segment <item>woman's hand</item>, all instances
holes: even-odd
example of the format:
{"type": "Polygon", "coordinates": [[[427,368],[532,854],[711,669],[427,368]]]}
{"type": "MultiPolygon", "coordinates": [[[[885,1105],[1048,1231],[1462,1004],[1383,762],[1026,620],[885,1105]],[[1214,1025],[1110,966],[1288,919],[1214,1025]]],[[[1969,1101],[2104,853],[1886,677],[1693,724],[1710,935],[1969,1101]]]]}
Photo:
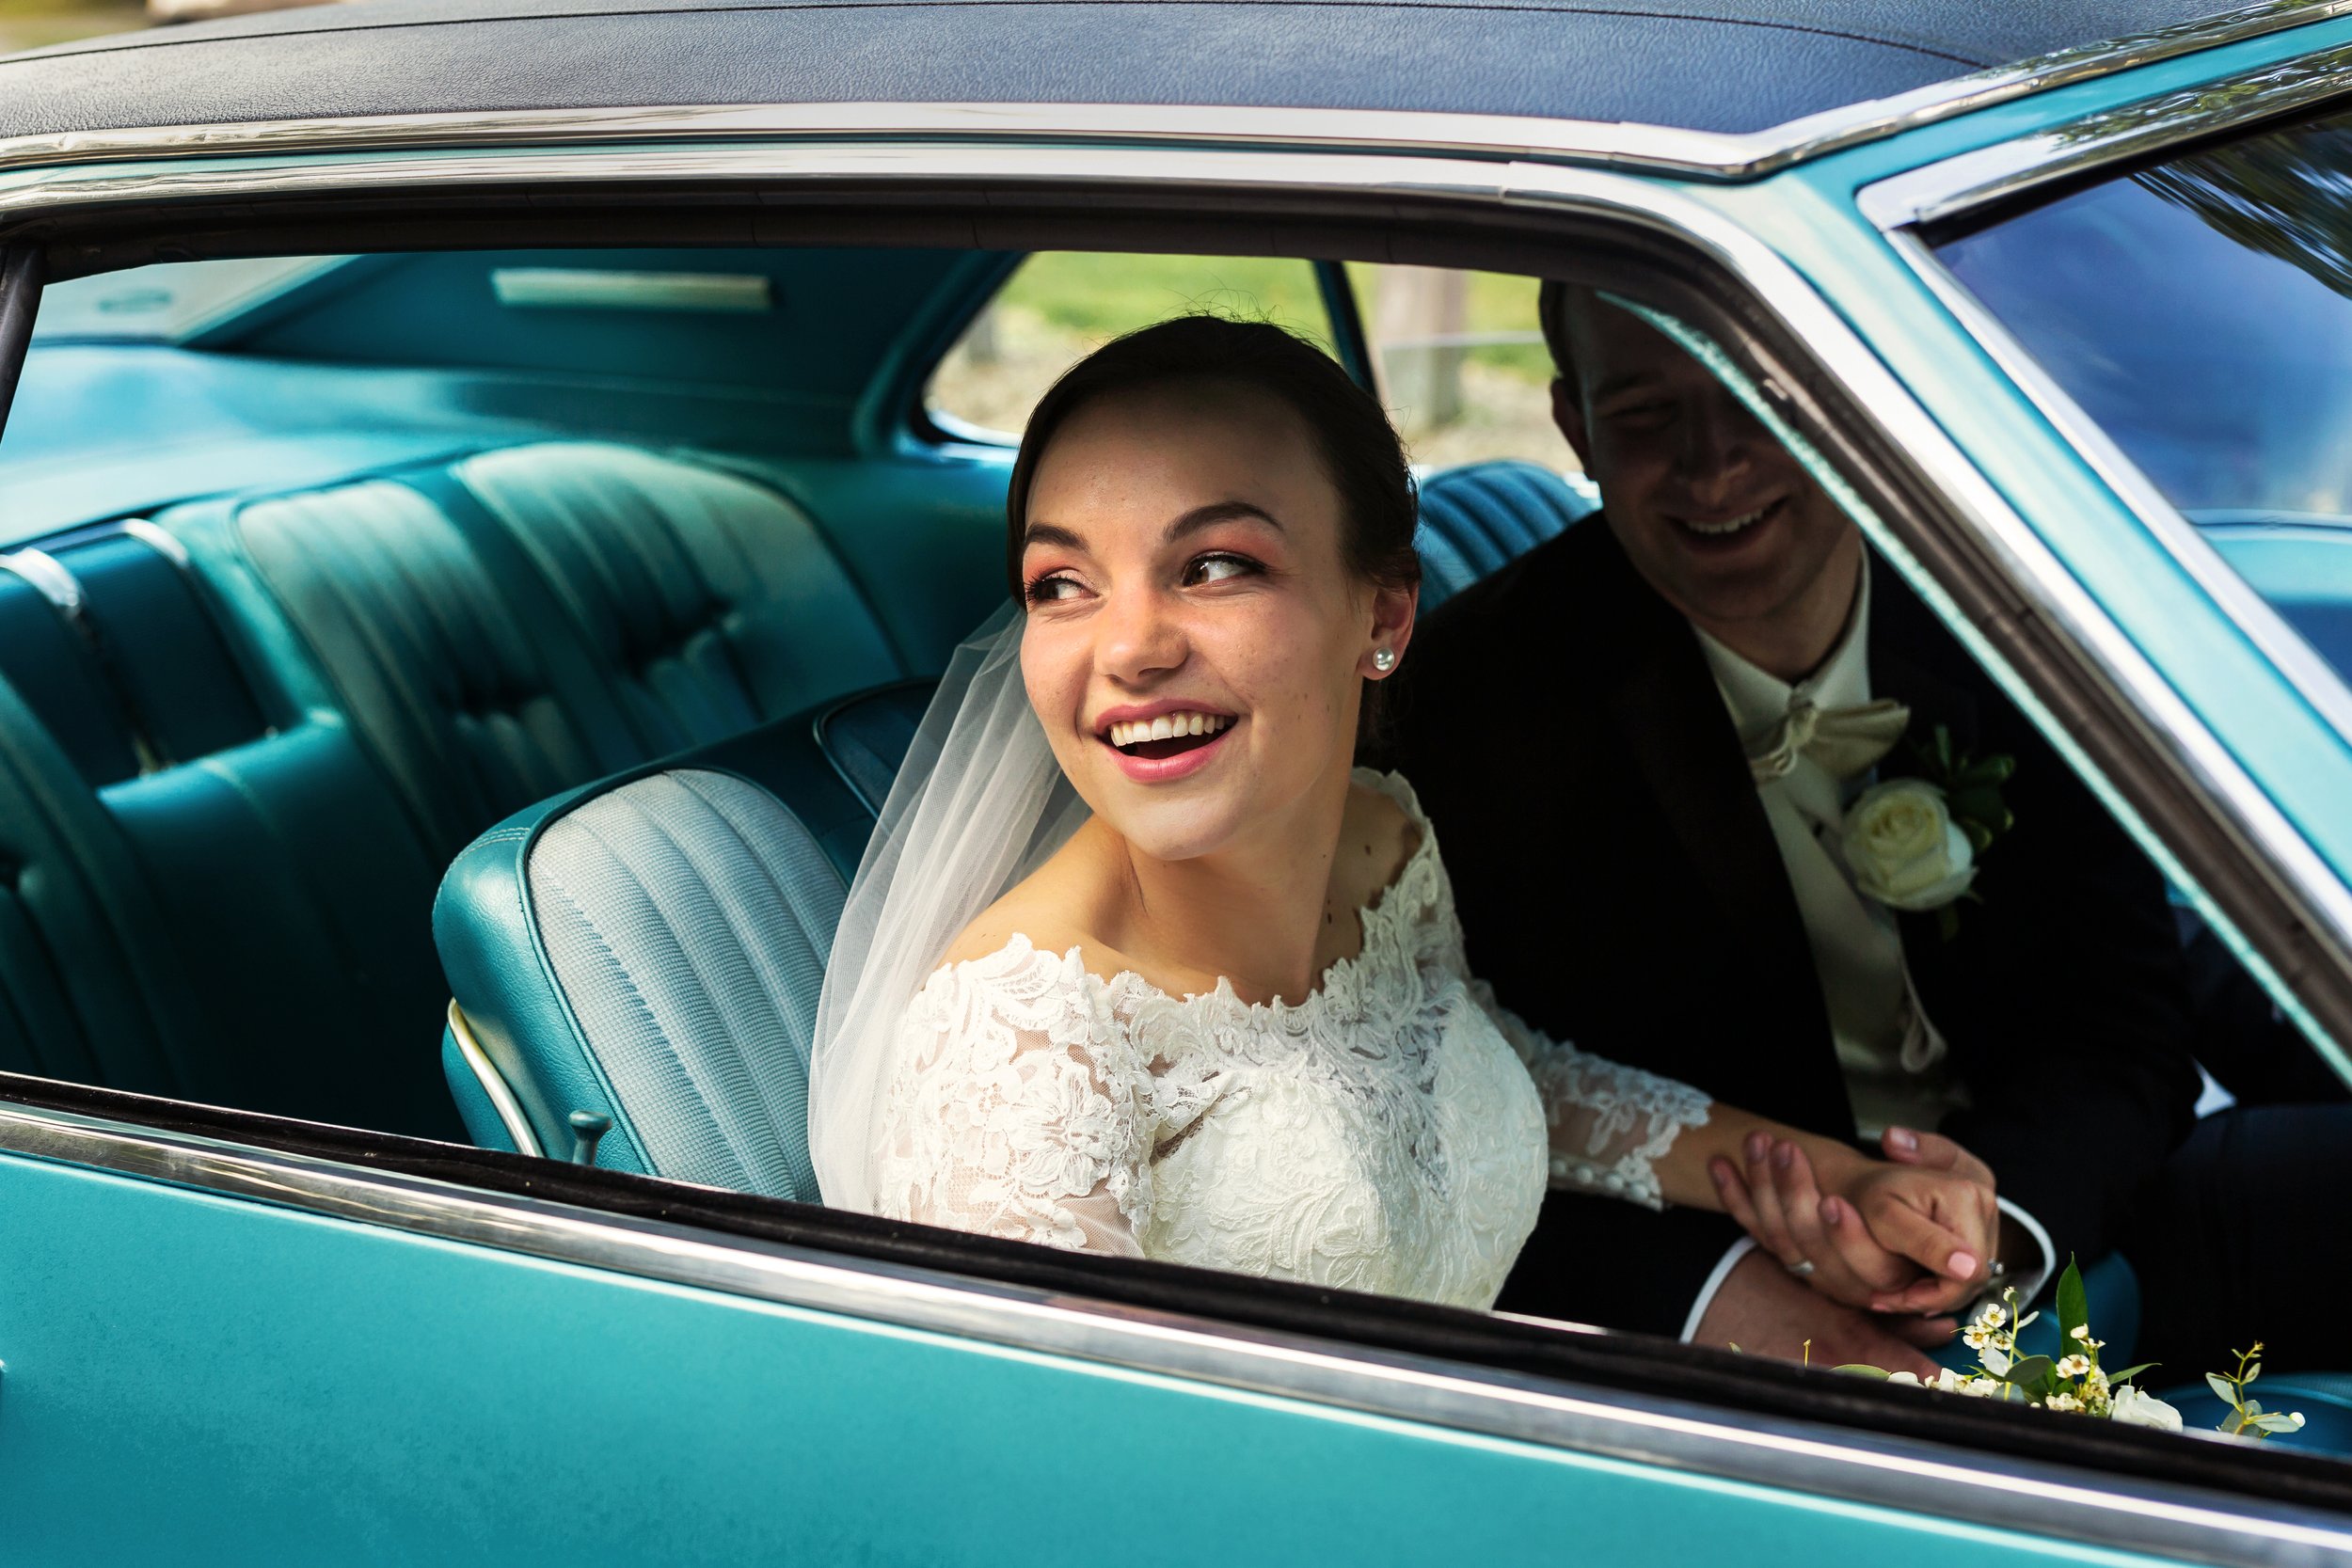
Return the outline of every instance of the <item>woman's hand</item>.
{"type": "Polygon", "coordinates": [[[1724,1207],[1762,1246],[1823,1294],[1842,1303],[1886,1312],[1941,1313],[1966,1301],[1986,1276],[1999,1232],[1991,1171],[1947,1138],[1896,1130],[1883,1141],[1892,1162],[1873,1161],[1836,1145],[1821,1144],[1814,1157],[1796,1141],[1754,1132],[1744,1142],[1745,1171],[1718,1157],[1708,1168],[1724,1207]]]}

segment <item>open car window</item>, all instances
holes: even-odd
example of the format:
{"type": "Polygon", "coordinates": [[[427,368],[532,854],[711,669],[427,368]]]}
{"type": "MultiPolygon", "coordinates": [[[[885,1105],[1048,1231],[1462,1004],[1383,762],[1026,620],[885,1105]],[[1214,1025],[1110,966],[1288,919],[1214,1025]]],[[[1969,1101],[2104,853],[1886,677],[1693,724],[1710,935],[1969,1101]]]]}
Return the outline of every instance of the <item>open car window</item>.
{"type": "Polygon", "coordinates": [[[1061,373],[1106,341],[1180,313],[1204,311],[1279,324],[1327,346],[1333,342],[1333,326],[1315,267],[1309,261],[1284,259],[1051,252],[1029,256],[977,314],[932,374],[926,395],[926,410],[948,434],[1008,444],[1016,442],[1032,408],[1061,373]]]}

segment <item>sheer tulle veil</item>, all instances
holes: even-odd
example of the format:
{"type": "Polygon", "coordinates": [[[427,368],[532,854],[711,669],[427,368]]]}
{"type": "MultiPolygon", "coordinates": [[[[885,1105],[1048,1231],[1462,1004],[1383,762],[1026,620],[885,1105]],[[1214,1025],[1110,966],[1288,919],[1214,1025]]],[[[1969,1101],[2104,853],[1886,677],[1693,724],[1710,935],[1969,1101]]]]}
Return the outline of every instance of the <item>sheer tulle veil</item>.
{"type": "Polygon", "coordinates": [[[897,777],[847,898],[822,988],[809,1066],[809,1148],[824,1202],[834,1207],[871,1212],[874,1122],[895,1065],[899,1023],[908,1004],[969,922],[1062,845],[1087,816],[1086,807],[1064,778],[1027,698],[1018,661],[1024,617],[1009,604],[957,649],[897,777]]]}

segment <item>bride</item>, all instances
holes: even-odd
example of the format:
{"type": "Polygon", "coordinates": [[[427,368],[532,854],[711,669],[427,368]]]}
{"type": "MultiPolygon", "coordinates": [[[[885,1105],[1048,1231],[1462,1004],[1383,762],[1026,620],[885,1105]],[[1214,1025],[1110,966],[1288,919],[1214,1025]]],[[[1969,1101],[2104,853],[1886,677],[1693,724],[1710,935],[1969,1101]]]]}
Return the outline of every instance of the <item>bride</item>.
{"type": "MultiPolygon", "coordinates": [[[[1009,484],[1008,567],[1016,606],[961,651],[918,735],[851,892],[822,997],[811,1071],[811,1152],[828,1203],[991,1235],[1482,1307],[1495,1300],[1551,1182],[1601,1190],[1635,1203],[1726,1208],[1723,1184],[1756,1136],[1802,1148],[1854,1248],[1965,1280],[1991,1256],[1992,1190],[1946,1172],[1880,1162],[1534,1034],[1471,975],[1438,839],[1406,780],[1350,766],[1412,635],[1418,579],[1415,488],[1399,440],[1378,405],[1321,352],[1272,325],[1190,316],[1114,341],[1066,373],[1033,413],[1009,484]]],[[[1497,670],[1526,695],[1526,724],[1546,723],[1545,690],[1575,671],[1497,670]]]]}

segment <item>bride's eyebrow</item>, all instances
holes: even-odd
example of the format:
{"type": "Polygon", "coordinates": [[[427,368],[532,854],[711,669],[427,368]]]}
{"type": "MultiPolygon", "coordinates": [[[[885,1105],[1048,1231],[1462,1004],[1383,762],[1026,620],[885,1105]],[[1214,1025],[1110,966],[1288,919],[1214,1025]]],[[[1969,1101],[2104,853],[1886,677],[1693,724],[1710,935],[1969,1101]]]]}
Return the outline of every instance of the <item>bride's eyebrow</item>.
{"type": "Polygon", "coordinates": [[[1285,531],[1279,520],[1261,508],[1246,501],[1227,500],[1198,507],[1179,517],[1168,527],[1165,537],[1170,543],[1190,533],[1221,522],[1241,519],[1255,519],[1279,531],[1285,531]]]}
{"type": "Polygon", "coordinates": [[[1022,540],[1023,552],[1039,546],[1057,546],[1081,551],[1086,547],[1083,539],[1072,531],[1053,524],[1031,522],[1025,529],[1022,540]]]}

